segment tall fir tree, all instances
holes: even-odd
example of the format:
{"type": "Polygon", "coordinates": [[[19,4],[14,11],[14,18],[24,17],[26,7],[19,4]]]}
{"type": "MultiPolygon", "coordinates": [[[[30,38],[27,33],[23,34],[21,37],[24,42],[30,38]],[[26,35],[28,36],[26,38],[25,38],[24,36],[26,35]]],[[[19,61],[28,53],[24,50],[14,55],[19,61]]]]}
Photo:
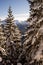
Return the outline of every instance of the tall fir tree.
{"type": "Polygon", "coordinates": [[[43,65],[43,0],[28,0],[28,1],[30,4],[30,20],[29,18],[30,23],[30,27],[28,27],[28,30],[25,35],[26,36],[25,41],[23,47],[24,45],[24,48],[26,51],[27,58],[30,65],[34,65],[32,64],[37,65],[43,65]]]}
{"type": "Polygon", "coordinates": [[[5,64],[3,65],[7,64],[5,65],[10,64],[17,65],[19,55],[20,55],[22,50],[21,45],[21,33],[17,26],[14,24],[14,16],[13,18],[11,7],[9,7],[8,12],[8,16],[6,20],[5,19],[6,23],[7,24],[2,25],[2,28],[0,25],[0,50],[1,48],[0,52],[2,49],[2,54],[0,55],[2,60],[3,60],[1,64],[5,64]],[[4,53],[4,57],[3,55],[4,53]],[[4,48],[4,49],[3,50],[3,48],[4,48]],[[3,51],[4,51],[4,52],[3,53],[3,51]],[[8,60],[8,61],[7,62],[7,60],[8,60]],[[9,61],[11,62],[8,62],[9,61]]]}
{"type": "Polygon", "coordinates": [[[4,25],[4,32],[6,37],[6,44],[7,44],[7,47],[5,48],[10,49],[11,53],[12,51],[11,51],[10,47],[11,48],[11,45],[12,45],[12,48],[14,46],[18,48],[19,46],[21,46],[21,33],[17,26],[14,24],[14,18],[12,14],[12,10],[11,10],[11,7],[9,7],[9,9],[8,9],[8,16],[6,20],[6,24],[4,25]],[[8,47],[8,48],[7,47],[8,47]]]}

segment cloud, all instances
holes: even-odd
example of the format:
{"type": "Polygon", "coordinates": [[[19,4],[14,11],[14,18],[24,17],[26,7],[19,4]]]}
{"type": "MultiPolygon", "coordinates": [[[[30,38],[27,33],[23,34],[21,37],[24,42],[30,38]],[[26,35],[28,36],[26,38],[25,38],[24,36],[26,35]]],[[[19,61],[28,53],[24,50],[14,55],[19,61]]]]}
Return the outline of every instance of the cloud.
{"type": "Polygon", "coordinates": [[[23,21],[28,19],[29,17],[29,13],[25,14],[27,13],[23,14],[15,14],[15,19],[20,20],[18,21],[23,21]]]}
{"type": "Polygon", "coordinates": [[[25,14],[27,13],[23,14],[15,14],[16,17],[27,16],[29,15],[29,13],[25,14]]]}
{"type": "Polygon", "coordinates": [[[0,19],[2,20],[6,19],[6,16],[1,16],[0,19]]]}
{"type": "MultiPolygon", "coordinates": [[[[27,13],[23,14],[14,14],[15,21],[16,20],[23,21],[28,19],[29,17],[29,13],[25,14],[27,13]]],[[[6,19],[6,16],[3,16],[1,17],[0,18],[2,20],[6,19]]]]}

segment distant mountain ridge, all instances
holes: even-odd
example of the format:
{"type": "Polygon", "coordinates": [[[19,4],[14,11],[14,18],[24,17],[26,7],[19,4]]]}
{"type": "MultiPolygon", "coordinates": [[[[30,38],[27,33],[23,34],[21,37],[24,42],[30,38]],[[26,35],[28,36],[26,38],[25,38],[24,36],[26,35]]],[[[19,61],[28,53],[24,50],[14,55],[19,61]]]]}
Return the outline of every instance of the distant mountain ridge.
{"type": "MultiPolygon", "coordinates": [[[[30,25],[28,22],[24,21],[19,22],[18,20],[14,20],[14,24],[17,26],[18,26],[19,29],[22,33],[23,35],[25,33],[27,29],[25,28],[29,25],[30,25]]],[[[6,24],[6,20],[4,20],[0,22],[0,24],[4,24],[5,25],[6,24]]]]}

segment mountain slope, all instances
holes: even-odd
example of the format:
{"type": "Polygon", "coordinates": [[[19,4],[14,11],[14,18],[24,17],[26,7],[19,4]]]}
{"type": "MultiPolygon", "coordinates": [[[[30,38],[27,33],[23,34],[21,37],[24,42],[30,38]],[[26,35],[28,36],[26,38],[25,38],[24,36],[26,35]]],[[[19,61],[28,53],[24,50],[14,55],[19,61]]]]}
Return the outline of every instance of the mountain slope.
{"type": "MultiPolygon", "coordinates": [[[[14,20],[14,25],[15,23],[16,27],[17,25],[22,34],[24,34],[27,30],[27,26],[30,26],[30,24],[25,21],[23,21],[19,22],[18,20],[14,20]]],[[[6,20],[4,20],[0,22],[0,24],[4,24],[5,25],[6,24],[6,20]]]]}

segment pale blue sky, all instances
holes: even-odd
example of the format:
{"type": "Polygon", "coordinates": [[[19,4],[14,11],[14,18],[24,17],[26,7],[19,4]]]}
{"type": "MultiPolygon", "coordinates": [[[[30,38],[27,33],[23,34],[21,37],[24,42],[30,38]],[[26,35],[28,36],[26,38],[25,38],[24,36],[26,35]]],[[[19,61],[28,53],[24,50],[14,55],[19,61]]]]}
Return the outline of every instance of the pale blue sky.
{"type": "Polygon", "coordinates": [[[16,20],[17,19],[21,21],[22,20],[26,20],[29,16],[29,5],[27,1],[25,0],[0,0],[0,17],[1,19],[5,19],[7,16],[8,12],[6,11],[8,11],[8,7],[11,6],[12,8],[13,14],[16,20]]]}

